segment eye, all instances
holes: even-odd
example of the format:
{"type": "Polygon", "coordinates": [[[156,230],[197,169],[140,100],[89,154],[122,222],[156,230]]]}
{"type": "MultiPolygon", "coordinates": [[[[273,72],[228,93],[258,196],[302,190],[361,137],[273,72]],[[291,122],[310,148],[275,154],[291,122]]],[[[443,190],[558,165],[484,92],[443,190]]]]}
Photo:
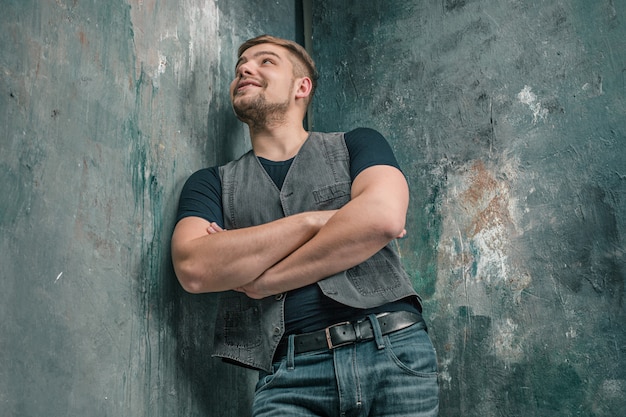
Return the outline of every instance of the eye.
{"type": "Polygon", "coordinates": [[[274,64],[274,61],[270,58],[266,58],[262,59],[262,64],[274,64]]]}

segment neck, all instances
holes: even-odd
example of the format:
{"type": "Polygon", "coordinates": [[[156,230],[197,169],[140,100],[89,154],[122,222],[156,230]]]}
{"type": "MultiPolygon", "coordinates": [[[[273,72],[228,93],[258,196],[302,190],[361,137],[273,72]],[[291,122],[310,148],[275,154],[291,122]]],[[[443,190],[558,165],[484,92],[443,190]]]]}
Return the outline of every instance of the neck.
{"type": "Polygon", "coordinates": [[[295,156],[304,142],[305,142],[309,134],[301,124],[288,124],[271,127],[265,127],[261,129],[250,127],[250,134],[253,150],[256,156],[275,161],[281,161],[289,159],[295,156]]]}

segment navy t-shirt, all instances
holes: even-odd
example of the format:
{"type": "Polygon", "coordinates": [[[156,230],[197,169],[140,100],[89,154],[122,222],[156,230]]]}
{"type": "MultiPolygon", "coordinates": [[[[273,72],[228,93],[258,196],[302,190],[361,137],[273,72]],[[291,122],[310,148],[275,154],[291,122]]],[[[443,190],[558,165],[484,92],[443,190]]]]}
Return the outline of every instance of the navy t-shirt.
{"type": "MultiPolygon", "coordinates": [[[[418,312],[417,308],[410,302],[401,301],[369,310],[351,308],[324,296],[318,285],[314,284],[288,292],[285,301],[285,316],[286,334],[309,332],[338,322],[361,319],[364,315],[386,311],[408,310],[418,312]]],[[[210,222],[215,222],[223,228],[222,191],[218,166],[196,171],[186,182],[181,193],[178,210],[177,221],[190,216],[200,217],[210,222]]],[[[367,128],[358,128],[344,134],[345,141],[350,157],[350,176],[353,181],[364,169],[377,165],[388,165],[400,169],[392,150],[385,138],[375,130],[367,128]]],[[[280,190],[294,158],[284,161],[272,161],[259,157],[260,162],[280,190]]]]}

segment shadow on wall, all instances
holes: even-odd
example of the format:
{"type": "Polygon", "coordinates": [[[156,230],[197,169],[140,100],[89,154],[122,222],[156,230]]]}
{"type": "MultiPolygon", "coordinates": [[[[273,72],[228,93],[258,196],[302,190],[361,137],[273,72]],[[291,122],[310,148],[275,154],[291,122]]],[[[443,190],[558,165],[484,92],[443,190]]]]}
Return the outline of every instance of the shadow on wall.
{"type": "MultiPolygon", "coordinates": [[[[183,290],[175,276],[168,252],[168,268],[164,290],[167,298],[165,305],[172,305],[170,325],[176,340],[176,354],[177,366],[185,380],[178,383],[187,385],[185,391],[192,400],[188,411],[179,411],[180,415],[219,415],[223,417],[240,417],[248,415],[251,409],[253,381],[256,372],[225,363],[219,359],[211,357],[215,322],[219,294],[190,294],[183,290]]],[[[191,145],[197,147],[196,153],[208,156],[206,167],[222,164],[242,154],[242,127],[235,117],[229,104],[215,99],[216,103],[208,116],[208,130],[206,138],[196,138],[191,145]]],[[[178,194],[173,205],[173,213],[177,212],[178,194]]],[[[186,398],[180,398],[181,403],[185,403],[186,398]]],[[[174,230],[174,223],[167,230],[174,230]]]]}

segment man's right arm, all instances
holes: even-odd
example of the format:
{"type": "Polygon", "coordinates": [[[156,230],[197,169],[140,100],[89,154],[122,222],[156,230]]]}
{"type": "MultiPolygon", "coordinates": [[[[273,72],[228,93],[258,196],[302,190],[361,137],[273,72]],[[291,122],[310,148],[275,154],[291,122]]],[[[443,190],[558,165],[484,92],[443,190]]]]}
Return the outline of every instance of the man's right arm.
{"type": "Polygon", "coordinates": [[[320,212],[306,212],[287,217],[265,224],[241,229],[224,231],[219,233],[208,233],[209,227],[220,227],[200,217],[185,217],[177,223],[172,238],[172,259],[178,280],[186,291],[194,293],[214,292],[234,289],[244,286],[257,278],[269,268],[297,249],[313,237],[336,211],[322,211],[320,212]]]}

